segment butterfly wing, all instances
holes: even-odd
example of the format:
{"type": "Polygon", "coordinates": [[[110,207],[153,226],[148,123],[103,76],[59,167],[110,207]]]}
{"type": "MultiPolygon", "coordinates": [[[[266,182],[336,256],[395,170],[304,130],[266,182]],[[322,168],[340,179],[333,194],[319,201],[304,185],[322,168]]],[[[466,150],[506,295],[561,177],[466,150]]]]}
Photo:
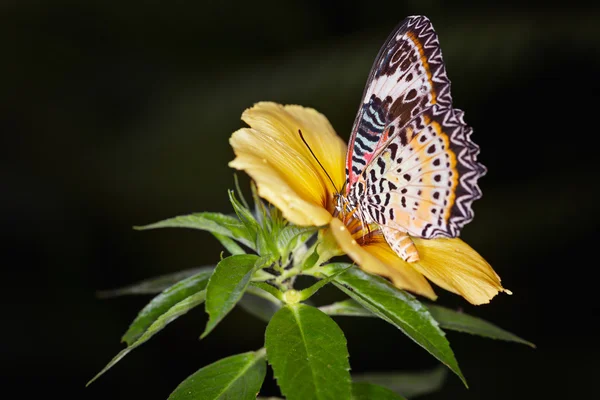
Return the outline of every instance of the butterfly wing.
{"type": "Polygon", "coordinates": [[[362,211],[382,228],[387,239],[394,231],[407,232],[411,235],[424,238],[457,237],[461,228],[473,218],[472,203],[482,195],[477,183],[478,178],[485,174],[486,170],[476,159],[480,148],[469,139],[473,130],[464,123],[462,111],[435,105],[409,121],[366,168],[354,187],[352,195],[359,197],[362,211]]]}
{"type": "Polygon", "coordinates": [[[450,83],[447,77],[437,36],[429,20],[423,16],[411,16],[402,21],[385,42],[375,60],[363,94],[363,99],[353,126],[346,159],[347,193],[378,152],[411,120],[417,115],[436,104],[444,108],[451,107],[450,83]]]}

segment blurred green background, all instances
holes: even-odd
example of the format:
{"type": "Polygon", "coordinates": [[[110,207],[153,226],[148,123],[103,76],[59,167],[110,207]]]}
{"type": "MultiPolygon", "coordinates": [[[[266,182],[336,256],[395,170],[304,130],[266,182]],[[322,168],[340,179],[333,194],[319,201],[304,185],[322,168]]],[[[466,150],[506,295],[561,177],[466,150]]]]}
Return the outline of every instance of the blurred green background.
{"type": "MultiPolygon", "coordinates": [[[[476,219],[463,230],[463,238],[489,260],[514,296],[500,295],[489,305],[477,307],[439,289],[440,303],[481,316],[539,345],[537,349],[450,332],[448,336],[471,389],[465,389],[457,378],[449,375],[443,390],[422,399],[586,398],[596,387],[598,368],[596,276],[599,219],[597,189],[599,146],[597,121],[600,24],[600,10],[566,2],[541,8],[532,3],[457,1],[450,5],[437,0],[357,2],[331,1],[194,1],[64,1],[4,1],[0,6],[2,52],[0,97],[3,276],[2,367],[0,377],[5,395],[14,387],[19,398],[42,398],[56,393],[60,398],[97,399],[164,399],[188,374],[222,357],[260,348],[265,325],[237,308],[206,340],[197,340],[207,319],[200,308],[180,319],[131,354],[87,390],[83,385],[121,349],[120,337],[148,297],[99,300],[95,291],[122,286],[148,277],[219,261],[219,244],[208,234],[187,230],[133,231],[130,227],[194,211],[230,212],[226,190],[233,187],[233,172],[226,164],[234,157],[227,138],[242,125],[240,113],[257,101],[267,100],[311,106],[324,113],[341,136],[347,139],[371,64],[385,38],[399,21],[412,14],[427,14],[439,34],[456,107],[465,110],[489,173],[480,183],[485,197],[475,203],[476,219]]],[[[338,318],[347,335],[353,371],[360,371],[428,369],[437,365],[432,357],[385,322],[338,318]]],[[[275,394],[272,376],[268,375],[264,394],[275,394]]]]}

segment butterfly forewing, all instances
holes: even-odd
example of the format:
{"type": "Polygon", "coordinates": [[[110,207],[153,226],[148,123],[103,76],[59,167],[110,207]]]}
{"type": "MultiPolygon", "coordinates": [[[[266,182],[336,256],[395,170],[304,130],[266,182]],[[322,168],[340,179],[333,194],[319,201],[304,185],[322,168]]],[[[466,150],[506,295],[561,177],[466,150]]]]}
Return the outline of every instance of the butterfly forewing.
{"type": "Polygon", "coordinates": [[[442,58],[437,36],[429,20],[423,16],[413,16],[406,19],[394,30],[381,49],[373,65],[363,96],[363,100],[354,123],[347,156],[347,175],[349,186],[355,183],[361,173],[379,151],[414,117],[435,104],[445,107],[451,107],[450,88],[442,58]]]}

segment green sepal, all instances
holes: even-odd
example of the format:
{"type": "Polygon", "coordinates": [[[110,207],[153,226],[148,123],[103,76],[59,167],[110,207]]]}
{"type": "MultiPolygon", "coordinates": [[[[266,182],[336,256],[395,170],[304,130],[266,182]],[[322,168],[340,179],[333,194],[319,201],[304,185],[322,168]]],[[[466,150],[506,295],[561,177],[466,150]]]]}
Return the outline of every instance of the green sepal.
{"type": "Polygon", "coordinates": [[[256,241],[256,237],[260,230],[260,226],[257,221],[248,208],[244,207],[236,198],[234,192],[230,190],[228,193],[229,195],[229,199],[231,203],[235,213],[238,217],[241,222],[252,237],[254,244],[256,241]]]}
{"type": "Polygon", "coordinates": [[[272,238],[274,233],[263,228],[252,214],[250,210],[244,207],[236,198],[233,191],[229,191],[229,198],[236,214],[247,230],[251,235],[253,242],[253,248],[261,255],[265,255],[270,254],[274,257],[278,257],[278,250],[272,238]]]}
{"type": "Polygon", "coordinates": [[[251,191],[254,204],[254,210],[255,217],[258,223],[265,229],[270,228],[270,224],[271,218],[269,210],[258,194],[256,186],[253,180],[250,184],[251,187],[251,191]]]}
{"type": "Polygon", "coordinates": [[[305,259],[302,266],[302,270],[306,270],[311,268],[314,267],[319,260],[320,256],[317,250],[317,246],[315,246],[310,254],[305,259]]]}
{"type": "Polygon", "coordinates": [[[291,253],[292,253],[301,246],[305,246],[305,242],[316,232],[317,228],[313,227],[301,227],[294,225],[288,225],[279,231],[276,240],[277,245],[282,258],[287,259],[291,253]]]}
{"type": "Polygon", "coordinates": [[[250,207],[244,196],[240,186],[239,184],[239,180],[236,173],[235,175],[234,173],[234,184],[237,194],[238,195],[241,202],[246,209],[250,209],[250,207]]]}

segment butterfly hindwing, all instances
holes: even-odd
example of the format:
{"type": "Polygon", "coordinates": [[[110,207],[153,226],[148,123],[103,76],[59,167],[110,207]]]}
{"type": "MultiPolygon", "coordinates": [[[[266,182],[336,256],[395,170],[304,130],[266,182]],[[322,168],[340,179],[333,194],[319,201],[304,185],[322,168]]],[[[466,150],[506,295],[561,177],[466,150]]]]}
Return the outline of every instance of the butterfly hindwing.
{"type": "Polygon", "coordinates": [[[485,173],[485,168],[477,162],[478,148],[469,138],[472,130],[463,122],[461,110],[445,109],[435,105],[414,118],[392,138],[386,146],[368,166],[359,179],[352,195],[359,196],[362,210],[375,222],[380,225],[387,239],[386,229],[407,232],[413,236],[429,238],[458,236],[460,229],[473,218],[471,203],[482,196],[476,180],[485,173]],[[359,187],[362,193],[355,192],[359,187]]]}
{"type": "Polygon", "coordinates": [[[405,19],[393,32],[382,47],[374,63],[364,91],[362,102],[353,126],[347,157],[347,175],[349,187],[353,185],[366,167],[391,138],[395,136],[414,117],[435,104],[444,107],[451,107],[450,85],[443,62],[438,38],[429,20],[423,16],[413,16],[405,19]]]}

